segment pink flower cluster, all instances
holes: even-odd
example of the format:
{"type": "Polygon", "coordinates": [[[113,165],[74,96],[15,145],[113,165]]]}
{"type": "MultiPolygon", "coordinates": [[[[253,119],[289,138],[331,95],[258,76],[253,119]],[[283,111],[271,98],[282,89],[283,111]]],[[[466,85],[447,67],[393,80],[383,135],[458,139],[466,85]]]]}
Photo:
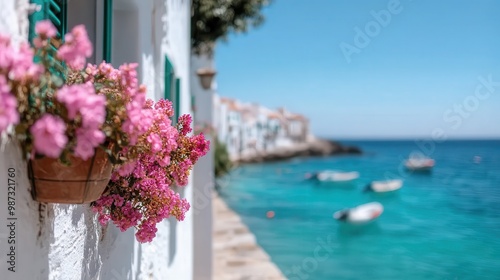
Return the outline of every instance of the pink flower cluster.
{"type": "Polygon", "coordinates": [[[89,82],[82,84],[77,84],[63,87],[59,89],[56,96],[57,100],[65,105],[68,112],[67,116],[70,120],[74,120],[79,117],[82,125],[76,130],[77,142],[74,150],[74,154],[81,159],[86,160],[93,156],[95,148],[104,142],[106,138],[105,134],[101,131],[101,127],[105,121],[106,117],[106,97],[102,95],[97,95],[93,85],[89,82]]]}
{"type": "Polygon", "coordinates": [[[119,70],[121,74],[120,81],[124,89],[124,94],[130,98],[130,102],[126,105],[127,113],[127,119],[123,124],[122,128],[126,133],[130,135],[130,142],[133,146],[140,135],[144,134],[150,128],[152,121],[152,117],[149,110],[144,110],[146,98],[146,88],[143,86],[139,86],[136,69],[139,64],[133,63],[135,64],[127,64],[120,66],[119,70]]]}
{"type": "Polygon", "coordinates": [[[15,47],[11,44],[10,37],[0,34],[0,133],[4,132],[10,125],[15,125],[21,120],[17,109],[18,103],[12,84],[17,84],[24,85],[33,80],[37,80],[43,71],[43,67],[40,65],[33,62],[34,53],[27,43],[24,42],[20,44],[18,48],[15,47]]]}
{"type": "Polygon", "coordinates": [[[6,77],[0,74],[0,133],[6,130],[10,125],[17,124],[19,121],[19,115],[17,109],[17,102],[16,98],[12,95],[10,91],[10,87],[7,83],[6,77]]]}
{"type": "Polygon", "coordinates": [[[35,27],[35,32],[38,36],[37,37],[33,39],[33,43],[37,48],[41,48],[45,47],[48,43],[47,39],[49,39],[53,38],[57,35],[57,31],[55,27],[53,25],[50,20],[48,20],[38,21],[35,27]]]}
{"type": "MultiPolygon", "coordinates": [[[[69,67],[75,70],[82,70],[85,66],[86,62],[86,58],[91,57],[93,49],[92,48],[92,44],[89,39],[84,25],[77,25],[72,29],[71,33],[66,34],[64,38],[64,43],[58,50],[57,54],[58,58],[66,62],[69,67]]],[[[39,31],[43,31],[47,36],[53,33],[51,28],[44,23],[43,27],[39,27],[39,31]]]]}
{"type": "Polygon", "coordinates": [[[66,129],[66,125],[64,121],[59,117],[49,114],[45,114],[39,119],[31,126],[30,131],[34,139],[33,143],[34,147],[34,152],[54,158],[58,158],[68,142],[68,138],[65,134],[66,129]]]}
{"type": "MultiPolygon", "coordinates": [[[[113,173],[112,180],[108,186],[108,192],[100,199],[94,203],[94,210],[99,213],[99,219],[101,223],[105,223],[111,219],[122,231],[134,226],[137,228],[136,237],[139,242],[151,242],[155,236],[157,230],[156,224],[169,217],[173,216],[179,220],[183,220],[190,207],[188,202],[170,188],[176,185],[182,186],[186,185],[190,170],[199,158],[208,152],[209,143],[202,135],[188,136],[191,130],[191,117],[187,115],[180,117],[177,126],[173,127],[170,118],[173,114],[171,101],[161,100],[154,104],[153,113],[153,123],[147,133],[139,139],[139,143],[146,145],[147,149],[134,164],[127,164],[113,173]],[[130,202],[134,210],[124,206],[121,201],[130,202]]],[[[151,100],[146,103],[152,105],[151,100]]]]}
{"type": "Polygon", "coordinates": [[[14,48],[8,37],[0,35],[0,133],[14,131],[19,140],[24,154],[33,156],[35,153],[67,162],[65,155],[71,154],[84,160],[91,158],[99,145],[105,147],[111,161],[118,164],[104,194],[92,206],[98,214],[101,225],[111,221],[123,231],[135,226],[137,241],[150,242],[155,236],[157,231],[156,224],[171,216],[182,221],[191,205],[171,188],[186,185],[191,170],[200,157],[206,154],[210,145],[203,135],[190,135],[192,119],[189,115],[182,115],[174,126],[171,119],[174,114],[171,101],[161,100],[156,103],[146,99],[146,88],[138,83],[137,64],[124,64],[117,69],[105,62],[85,67],[86,59],[92,55],[92,46],[82,25],[77,26],[61,41],[54,26],[48,21],[39,21],[34,29],[38,36],[33,41],[34,46],[32,50],[26,42],[14,48]],[[34,63],[35,54],[40,64],[34,63]]]}
{"type": "Polygon", "coordinates": [[[125,107],[126,111],[124,112],[125,118],[122,123],[121,128],[128,137],[129,145],[135,145],[139,137],[148,131],[152,122],[152,114],[150,109],[146,105],[146,87],[139,85],[136,68],[138,64],[125,64],[116,69],[112,65],[105,62],[102,62],[99,66],[95,66],[89,64],[85,70],[88,75],[87,82],[100,82],[102,80],[109,82],[113,82],[119,85],[120,89],[120,99],[124,99],[126,102],[125,107]],[[100,77],[99,81],[95,81],[95,77],[100,77]]]}
{"type": "Polygon", "coordinates": [[[43,66],[40,65],[33,62],[34,52],[30,47],[28,43],[22,42],[17,49],[12,45],[8,36],[0,34],[0,73],[6,76],[7,79],[25,82],[38,79],[43,72],[43,66]]]}
{"type": "MultiPolygon", "coordinates": [[[[141,136],[148,130],[152,120],[151,109],[146,110],[145,88],[139,85],[137,77],[136,64],[126,64],[117,69],[113,68],[110,64],[102,63],[99,67],[90,65],[83,71],[87,58],[92,55],[92,46],[84,26],[80,25],[73,28],[70,33],[66,34],[64,43],[57,37],[57,30],[49,20],[38,21],[35,27],[36,36],[32,50],[26,42],[17,47],[12,46],[9,37],[0,35],[0,133],[6,131],[10,126],[15,125],[14,131],[21,140],[22,153],[32,155],[36,154],[57,158],[64,154],[71,154],[84,160],[91,158],[98,146],[105,144],[106,152],[116,160],[125,156],[121,151],[134,145],[141,136]]],[[[131,154],[129,158],[134,158],[137,154],[131,154]]]]}

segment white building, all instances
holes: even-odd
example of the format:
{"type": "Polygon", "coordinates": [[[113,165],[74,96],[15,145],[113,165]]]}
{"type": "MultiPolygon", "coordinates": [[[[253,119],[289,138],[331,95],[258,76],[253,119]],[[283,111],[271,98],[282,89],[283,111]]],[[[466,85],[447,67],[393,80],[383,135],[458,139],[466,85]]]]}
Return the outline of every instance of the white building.
{"type": "MultiPolygon", "coordinates": [[[[194,241],[193,255],[194,279],[199,280],[208,280],[212,278],[212,192],[215,186],[214,169],[214,154],[212,149],[204,157],[200,159],[194,168],[193,175],[194,192],[193,197],[194,225],[193,229],[194,241]]],[[[191,91],[193,95],[195,111],[194,114],[194,121],[197,125],[212,127],[212,122],[214,117],[212,107],[214,103],[214,95],[215,83],[212,83],[207,89],[203,88],[197,75],[198,69],[214,69],[214,63],[213,58],[205,55],[199,55],[191,54],[191,91]]],[[[215,140],[210,133],[204,135],[211,141],[211,148],[215,140]]]]}
{"type": "MultiPolygon", "coordinates": [[[[201,227],[193,212],[204,212],[194,204],[183,222],[165,221],[158,226],[157,236],[152,243],[140,244],[136,241],[133,230],[122,233],[112,224],[102,229],[88,205],[73,205],[41,204],[32,200],[25,165],[15,144],[4,140],[0,154],[0,181],[6,182],[8,168],[16,169],[16,226],[13,232],[5,226],[0,227],[0,263],[1,279],[65,279],[99,279],[112,280],[135,279],[202,279],[195,277],[195,253],[193,228],[201,227]],[[11,257],[6,255],[10,251],[7,237],[15,235],[15,272],[7,271],[11,257]]],[[[148,97],[155,99],[166,97],[171,99],[180,114],[191,113],[190,28],[191,1],[182,0],[33,0],[32,2],[45,4],[28,18],[28,0],[0,0],[0,32],[11,34],[16,42],[29,39],[28,23],[48,17],[58,21],[58,28],[63,31],[84,22],[96,50],[90,62],[111,61],[115,66],[125,62],[138,62],[140,80],[148,86],[148,97]]],[[[0,219],[7,222],[7,191],[1,190],[0,195],[0,219]]],[[[193,202],[193,184],[191,183],[182,190],[182,195],[193,202]]]]}
{"type": "Polygon", "coordinates": [[[285,133],[286,137],[292,141],[298,143],[306,141],[310,132],[309,131],[309,123],[307,119],[303,115],[289,112],[284,108],[279,108],[278,111],[281,116],[286,120],[285,133]]]}
{"type": "Polygon", "coordinates": [[[219,140],[226,144],[229,155],[232,160],[237,160],[243,157],[251,157],[266,152],[271,152],[276,149],[293,147],[294,145],[307,142],[309,138],[309,122],[305,117],[299,114],[292,113],[282,108],[277,110],[273,110],[255,103],[244,103],[237,100],[216,96],[214,99],[214,124],[219,140]]]}
{"type": "Polygon", "coordinates": [[[232,160],[236,160],[243,149],[243,136],[244,132],[242,118],[242,113],[240,110],[240,106],[236,100],[226,98],[222,98],[216,94],[214,101],[214,127],[218,137],[218,140],[226,144],[226,147],[232,160]]]}

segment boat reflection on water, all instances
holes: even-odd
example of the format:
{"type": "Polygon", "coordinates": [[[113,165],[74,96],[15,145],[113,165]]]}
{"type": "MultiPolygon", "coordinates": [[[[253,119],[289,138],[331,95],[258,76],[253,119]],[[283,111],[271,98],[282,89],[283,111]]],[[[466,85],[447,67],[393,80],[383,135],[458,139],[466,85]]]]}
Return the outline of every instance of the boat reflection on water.
{"type": "Polygon", "coordinates": [[[338,238],[345,242],[351,241],[351,237],[356,236],[379,235],[382,231],[379,221],[375,220],[370,222],[362,224],[338,223],[337,234],[338,238]]]}

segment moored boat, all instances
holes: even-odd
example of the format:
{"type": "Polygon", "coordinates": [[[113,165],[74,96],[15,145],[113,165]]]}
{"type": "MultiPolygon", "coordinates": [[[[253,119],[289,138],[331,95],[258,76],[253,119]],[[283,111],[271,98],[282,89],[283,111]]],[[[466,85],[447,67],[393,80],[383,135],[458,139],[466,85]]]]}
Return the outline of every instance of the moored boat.
{"type": "Polygon", "coordinates": [[[380,192],[378,193],[386,192],[390,192],[398,190],[403,186],[403,180],[399,179],[392,179],[394,180],[377,181],[373,181],[369,184],[368,184],[366,189],[367,191],[380,192]]]}
{"type": "Polygon", "coordinates": [[[341,210],[334,213],[333,217],[337,220],[353,224],[362,224],[370,222],[378,218],[383,212],[383,206],[378,202],[372,202],[360,205],[353,208],[341,210]]]}
{"type": "Polygon", "coordinates": [[[318,172],[315,176],[316,179],[321,182],[349,182],[359,178],[359,172],[353,171],[348,172],[336,171],[321,171],[323,172],[318,172]]]}
{"type": "Polygon", "coordinates": [[[431,171],[435,164],[435,162],[433,159],[426,157],[410,157],[409,159],[404,162],[405,166],[408,170],[415,171],[431,171]]]}

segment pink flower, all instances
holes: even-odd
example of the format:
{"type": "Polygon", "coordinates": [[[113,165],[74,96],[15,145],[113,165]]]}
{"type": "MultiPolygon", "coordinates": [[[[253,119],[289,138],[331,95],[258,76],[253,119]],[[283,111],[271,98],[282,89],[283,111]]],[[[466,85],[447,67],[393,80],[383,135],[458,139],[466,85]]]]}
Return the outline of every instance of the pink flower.
{"type": "MultiPolygon", "coordinates": [[[[68,112],[68,118],[72,120],[76,117],[77,113],[81,110],[79,109],[84,106],[86,97],[89,95],[86,91],[93,91],[93,87],[89,87],[85,84],[83,85],[77,84],[68,86],[66,85],[59,89],[56,95],[57,100],[65,105],[68,112]]],[[[92,93],[95,94],[95,92],[92,93]]]]}
{"type": "Polygon", "coordinates": [[[162,99],[158,101],[154,106],[155,109],[162,112],[162,114],[164,114],[169,118],[173,116],[174,114],[172,103],[171,101],[164,99],[162,99]]]}
{"type": "Polygon", "coordinates": [[[181,127],[181,131],[179,132],[183,135],[186,135],[192,131],[191,124],[192,120],[191,115],[187,114],[183,114],[185,115],[180,116],[178,120],[178,123],[181,127]]]}
{"type": "Polygon", "coordinates": [[[27,43],[24,42],[20,44],[19,51],[15,52],[11,57],[11,61],[9,78],[16,80],[25,80],[31,78],[37,79],[43,72],[43,66],[39,64],[33,62],[34,55],[33,51],[27,43]]]}
{"type": "Polygon", "coordinates": [[[10,46],[11,39],[9,35],[1,33],[0,34],[0,46],[10,46]]]}
{"type": "Polygon", "coordinates": [[[65,105],[68,111],[68,118],[73,121],[79,112],[82,117],[82,123],[84,127],[90,127],[95,128],[99,127],[104,123],[106,115],[106,97],[102,95],[97,95],[93,86],[90,82],[67,86],[63,86],[57,93],[56,99],[65,105]]]}
{"type": "Polygon", "coordinates": [[[169,153],[177,148],[177,142],[179,135],[179,134],[175,127],[171,126],[170,123],[170,119],[164,119],[163,122],[160,122],[159,125],[160,130],[162,139],[164,142],[165,153],[169,153]]]}
{"type": "Polygon", "coordinates": [[[3,39],[3,35],[1,33],[0,35],[0,69],[9,70],[11,66],[15,56],[16,55],[14,49],[12,48],[10,44],[10,40],[7,40],[3,39]]]}
{"type": "Polygon", "coordinates": [[[177,171],[171,174],[174,179],[179,186],[183,186],[187,185],[188,181],[189,170],[193,167],[193,163],[188,159],[181,162],[177,163],[177,171]]]}
{"type": "Polygon", "coordinates": [[[127,176],[131,174],[134,170],[136,163],[137,162],[129,162],[124,164],[117,170],[117,171],[120,176],[127,176]]]}
{"type": "Polygon", "coordinates": [[[81,108],[80,112],[82,116],[82,122],[84,127],[100,127],[104,122],[106,118],[106,97],[102,95],[94,95],[87,96],[85,103],[85,107],[81,108]]]}
{"type": "Polygon", "coordinates": [[[91,57],[92,53],[92,44],[89,39],[84,25],[77,25],[72,29],[71,33],[65,34],[65,42],[59,49],[57,53],[58,58],[59,58],[66,62],[72,69],[77,70],[82,70],[85,66],[86,58],[91,57]]]}
{"type": "Polygon", "coordinates": [[[53,158],[58,158],[64,149],[66,144],[68,140],[65,134],[66,126],[63,120],[59,117],[48,114],[45,114],[39,119],[31,126],[30,131],[33,137],[33,141],[34,149],[37,153],[53,158]]]}
{"type": "Polygon", "coordinates": [[[16,125],[19,121],[19,114],[17,110],[17,100],[10,92],[10,88],[7,83],[6,78],[2,75],[0,75],[0,133],[6,130],[10,125],[16,125]]]}
{"type": "Polygon", "coordinates": [[[162,147],[162,141],[159,135],[154,133],[151,133],[147,138],[147,140],[149,143],[151,147],[151,151],[154,153],[161,151],[162,147]]]}
{"type": "Polygon", "coordinates": [[[113,204],[118,207],[120,207],[124,205],[125,201],[123,197],[119,195],[113,195],[112,197],[114,201],[113,204]]]}
{"type": "Polygon", "coordinates": [[[151,242],[156,235],[157,230],[155,222],[148,221],[143,223],[138,231],[137,230],[136,236],[137,240],[142,243],[149,242],[151,242]]]}
{"type": "Polygon", "coordinates": [[[152,123],[152,119],[150,109],[145,109],[141,106],[142,104],[137,102],[133,102],[126,105],[127,113],[127,117],[126,121],[122,124],[122,130],[128,134],[130,139],[130,142],[133,146],[136,142],[138,137],[146,132],[150,127],[152,123]]]}
{"type": "Polygon", "coordinates": [[[110,216],[105,214],[101,214],[100,216],[99,214],[98,220],[101,225],[101,226],[105,226],[107,224],[111,217],[110,216]]]}
{"type": "Polygon", "coordinates": [[[42,37],[47,38],[52,38],[56,36],[57,35],[57,31],[56,29],[50,20],[43,20],[37,22],[35,28],[35,33],[42,37]]]}
{"type": "Polygon", "coordinates": [[[170,163],[170,156],[166,155],[168,156],[163,157],[165,158],[160,158],[157,160],[159,165],[162,167],[165,167],[169,165],[170,163]]]}
{"type": "Polygon", "coordinates": [[[210,145],[210,141],[205,139],[204,135],[203,134],[199,134],[190,138],[190,139],[194,146],[194,150],[192,152],[190,156],[191,161],[195,162],[201,157],[205,155],[209,151],[210,145]]]}
{"type": "Polygon", "coordinates": [[[84,160],[91,158],[95,152],[95,148],[104,142],[106,138],[105,134],[101,131],[97,129],[78,128],[76,132],[77,138],[77,144],[74,151],[74,155],[84,160]]]}

